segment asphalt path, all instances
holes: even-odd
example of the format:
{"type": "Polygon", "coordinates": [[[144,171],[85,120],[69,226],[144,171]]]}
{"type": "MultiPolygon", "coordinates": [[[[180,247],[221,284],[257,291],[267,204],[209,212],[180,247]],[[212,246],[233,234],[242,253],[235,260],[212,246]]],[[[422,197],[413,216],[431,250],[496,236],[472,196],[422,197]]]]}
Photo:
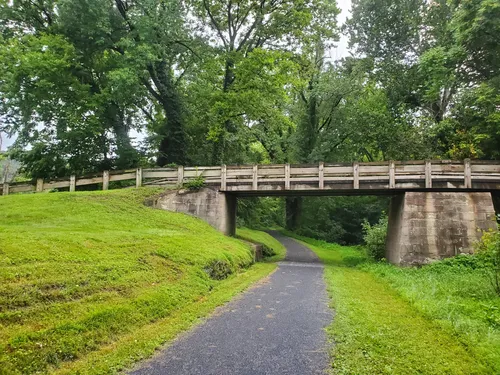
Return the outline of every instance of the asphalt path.
{"type": "Polygon", "coordinates": [[[328,307],[328,300],[322,274],[324,268],[314,253],[297,242],[276,232],[269,232],[287,247],[286,258],[272,275],[221,308],[203,323],[187,333],[182,335],[169,346],[151,359],[141,363],[128,374],[137,375],[232,375],[291,374],[295,375],[324,374],[329,366],[328,355],[328,345],[324,328],[332,321],[332,312],[328,307]]]}

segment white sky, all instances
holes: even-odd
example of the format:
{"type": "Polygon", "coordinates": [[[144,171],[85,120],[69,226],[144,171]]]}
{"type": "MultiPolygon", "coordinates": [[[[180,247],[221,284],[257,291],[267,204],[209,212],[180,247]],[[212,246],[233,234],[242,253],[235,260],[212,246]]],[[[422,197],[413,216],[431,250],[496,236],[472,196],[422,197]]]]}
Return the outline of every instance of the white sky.
{"type": "MultiPolygon", "coordinates": [[[[348,43],[348,37],[341,34],[339,42],[336,43],[337,47],[329,51],[330,56],[329,57],[334,60],[338,60],[344,57],[349,56],[348,43]]],[[[350,14],[351,4],[351,0],[337,0],[337,4],[341,11],[338,17],[338,24],[340,28],[343,25],[347,18],[350,14]]]]}
{"type": "MultiPolygon", "coordinates": [[[[349,56],[348,43],[348,39],[345,35],[341,35],[336,47],[331,49],[328,57],[333,60],[337,60],[347,56],[349,56]]],[[[337,5],[342,10],[338,18],[338,23],[339,27],[344,23],[349,14],[351,6],[351,0],[337,0],[337,5]]],[[[15,137],[11,138],[7,138],[7,134],[0,132],[0,151],[5,150],[14,143],[15,137]]],[[[141,138],[139,133],[135,132],[131,132],[131,138],[141,138]]]]}

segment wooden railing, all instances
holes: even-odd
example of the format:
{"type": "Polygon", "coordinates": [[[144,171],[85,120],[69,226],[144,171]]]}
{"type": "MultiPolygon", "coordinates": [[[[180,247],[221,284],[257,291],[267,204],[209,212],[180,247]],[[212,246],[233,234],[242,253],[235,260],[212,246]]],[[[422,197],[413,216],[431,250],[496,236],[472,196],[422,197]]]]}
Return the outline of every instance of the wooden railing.
{"type": "Polygon", "coordinates": [[[320,163],[316,165],[292,165],[288,164],[272,165],[255,165],[200,167],[153,168],[118,171],[105,171],[101,174],[80,177],[72,176],[68,179],[49,180],[39,179],[34,184],[16,183],[0,185],[0,191],[4,196],[13,193],[40,192],[57,189],[73,191],[82,186],[94,185],[105,190],[109,188],[110,182],[123,181],[131,181],[136,187],[145,186],[180,186],[202,175],[206,185],[225,191],[244,192],[303,190],[373,190],[448,189],[500,190],[500,162],[490,161],[473,161],[467,160],[463,162],[438,160],[436,161],[414,161],[400,162],[396,161],[367,163],[320,163]]]}

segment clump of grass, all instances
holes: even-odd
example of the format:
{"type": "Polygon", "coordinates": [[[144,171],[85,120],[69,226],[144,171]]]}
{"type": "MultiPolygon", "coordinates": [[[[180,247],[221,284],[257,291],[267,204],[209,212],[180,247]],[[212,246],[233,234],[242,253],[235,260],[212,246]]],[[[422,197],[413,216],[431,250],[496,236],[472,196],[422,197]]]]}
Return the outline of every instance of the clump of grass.
{"type": "Polygon", "coordinates": [[[271,271],[274,265],[258,265],[242,283],[241,272],[254,262],[248,244],[221,234],[202,221],[186,215],[157,210],[145,206],[143,202],[160,192],[154,189],[127,189],[114,191],[0,196],[0,364],[1,374],[24,374],[54,372],[72,368],[71,373],[111,373],[138,358],[151,354],[156,347],[210,311],[207,307],[200,314],[196,309],[201,302],[213,308],[212,294],[216,291],[220,304],[246,285],[271,271]],[[170,321],[177,315],[182,316],[187,324],[176,324],[160,333],[147,328],[152,325],[170,321]],[[207,265],[223,262],[224,281],[221,276],[213,277],[205,271],[207,265]]]}
{"type": "Polygon", "coordinates": [[[376,263],[368,259],[363,249],[339,246],[305,238],[301,238],[325,262],[325,277],[336,315],[329,332],[334,343],[332,366],[336,374],[489,374],[500,373],[500,302],[489,282],[487,272],[477,257],[465,256],[449,259],[419,268],[402,268],[384,263],[376,263]]]}
{"type": "Polygon", "coordinates": [[[284,258],[286,254],[286,248],[276,239],[267,233],[262,231],[255,230],[247,228],[238,228],[236,232],[237,237],[250,242],[261,244],[263,247],[263,255],[266,261],[276,261],[280,260],[284,258]]]}
{"type": "Polygon", "coordinates": [[[235,270],[227,260],[217,259],[210,262],[204,268],[205,272],[209,275],[211,279],[216,280],[221,280],[225,279],[231,275],[235,270]]]}

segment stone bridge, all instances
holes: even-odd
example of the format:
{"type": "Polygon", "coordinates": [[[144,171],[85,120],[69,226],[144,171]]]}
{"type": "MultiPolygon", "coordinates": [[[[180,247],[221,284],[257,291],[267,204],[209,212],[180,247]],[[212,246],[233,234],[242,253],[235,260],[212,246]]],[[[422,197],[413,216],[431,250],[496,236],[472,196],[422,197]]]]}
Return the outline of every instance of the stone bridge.
{"type": "Polygon", "coordinates": [[[2,184],[3,195],[19,192],[59,189],[77,190],[79,186],[96,185],[108,190],[110,182],[134,180],[136,186],[159,186],[180,188],[168,190],[157,199],[154,205],[159,208],[191,214],[199,217],[227,235],[234,235],[236,222],[236,201],[238,197],[263,196],[392,195],[389,213],[389,230],[387,244],[387,259],[394,264],[422,264],[433,260],[471,251],[473,245],[481,236],[482,231],[496,230],[494,202],[500,202],[500,162],[490,161],[462,161],[437,160],[433,161],[399,161],[364,163],[324,163],[300,165],[249,165],[206,167],[186,167],[141,169],[125,171],[104,171],[102,174],[51,181],[37,180],[35,184],[2,184]],[[195,179],[202,181],[205,187],[196,191],[181,188],[195,179]]]}

